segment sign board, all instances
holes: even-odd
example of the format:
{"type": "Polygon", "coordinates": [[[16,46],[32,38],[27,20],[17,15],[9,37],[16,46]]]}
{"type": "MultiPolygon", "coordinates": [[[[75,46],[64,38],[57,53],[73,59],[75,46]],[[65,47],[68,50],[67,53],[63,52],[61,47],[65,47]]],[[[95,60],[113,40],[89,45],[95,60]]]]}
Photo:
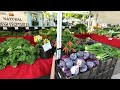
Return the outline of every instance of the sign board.
{"type": "Polygon", "coordinates": [[[15,27],[15,30],[18,30],[18,27],[15,27]]]}
{"type": "Polygon", "coordinates": [[[27,30],[29,30],[29,27],[26,27],[27,30]]]}
{"type": "Polygon", "coordinates": [[[25,27],[29,26],[28,22],[27,13],[26,11],[0,11],[0,27],[25,27]]]}
{"type": "Polygon", "coordinates": [[[51,49],[52,47],[50,43],[51,42],[47,43],[43,45],[43,49],[45,52],[51,49]]]}
{"type": "Polygon", "coordinates": [[[36,29],[38,29],[38,27],[33,27],[36,29]]]}
{"type": "Polygon", "coordinates": [[[7,30],[7,27],[3,27],[3,30],[7,30]]]}

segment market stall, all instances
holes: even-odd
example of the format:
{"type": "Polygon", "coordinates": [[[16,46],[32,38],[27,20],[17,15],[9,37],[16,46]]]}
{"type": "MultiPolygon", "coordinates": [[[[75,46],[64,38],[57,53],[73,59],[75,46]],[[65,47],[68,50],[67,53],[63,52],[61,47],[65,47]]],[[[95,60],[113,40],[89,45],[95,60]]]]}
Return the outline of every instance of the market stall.
{"type": "MultiPolygon", "coordinates": [[[[78,29],[80,30],[80,34],[75,36],[81,38],[79,37],[87,33],[89,34],[85,38],[90,37],[90,38],[95,40],[95,43],[91,43],[91,45],[89,45],[90,43],[86,45],[85,43],[86,41],[80,44],[82,47],[82,44],[85,45],[85,51],[79,47],[80,51],[76,50],[78,49],[74,47],[75,43],[77,43],[79,45],[76,40],[74,43],[75,39],[74,36],[69,35],[71,33],[68,28],[63,32],[62,39],[63,46],[62,51],[65,51],[63,55],[62,53],[61,59],[58,61],[56,61],[56,73],[57,79],[110,79],[114,70],[116,63],[118,59],[117,57],[119,57],[120,53],[119,49],[116,48],[118,44],[115,47],[115,44],[113,45],[113,43],[111,44],[110,40],[114,40],[115,39],[104,37],[105,36],[100,36],[100,37],[94,34],[94,36],[91,32],[85,31],[85,28],[82,28],[80,27],[84,25],[79,25],[78,29]],[[98,55],[97,57],[95,56],[93,60],[93,56],[90,55],[90,53],[95,54],[93,55],[98,55]],[[64,40],[66,36],[69,40],[64,40]],[[74,39],[70,39],[72,36],[74,39]],[[71,53],[71,48],[73,48],[72,51],[71,53]],[[67,44],[64,43],[67,42],[67,44]],[[96,64],[95,62],[98,62],[96,64]],[[114,47],[110,47],[113,46],[114,46],[114,47]],[[99,60],[97,61],[96,60],[99,60]]],[[[95,20],[96,20],[97,16],[96,14],[95,20]]],[[[97,21],[93,22],[95,23],[97,21]]],[[[98,25],[97,24],[93,24],[96,25],[98,25]]],[[[104,20],[104,17],[103,18],[104,20]]],[[[76,46],[77,48],[77,45],[76,46]]]]}
{"type": "MultiPolygon", "coordinates": [[[[34,30],[29,30],[28,23],[25,30],[29,31],[25,35],[21,34],[20,36],[8,36],[2,36],[0,37],[1,47],[4,47],[4,49],[1,49],[0,55],[4,57],[0,57],[1,60],[0,65],[1,70],[0,71],[0,78],[3,79],[32,79],[41,77],[46,75],[50,75],[50,78],[53,79],[57,78],[62,79],[99,79],[110,79],[114,70],[118,57],[120,53],[118,49],[117,48],[120,48],[119,41],[118,43],[119,40],[96,34],[97,33],[89,32],[89,30],[91,26],[89,22],[90,20],[90,16],[87,18],[89,19],[87,24],[83,23],[76,25],[75,29],[71,30],[70,29],[72,28],[66,28],[62,31],[62,11],[58,11],[57,14],[57,28],[54,27],[48,28],[43,27],[42,29],[35,32],[36,26],[34,30]],[[19,46],[14,47],[14,42],[15,41],[20,45],[22,46],[17,45],[19,46]],[[12,50],[16,52],[18,53],[12,57],[12,56],[12,50]],[[20,40],[22,41],[27,43],[20,43],[15,40],[20,40]],[[8,46],[10,46],[10,42],[12,42],[13,44],[12,48],[8,46]],[[5,53],[9,54],[9,57],[6,57],[5,53]],[[24,51],[21,50],[21,47],[24,48],[24,51]],[[77,33],[75,33],[75,30],[77,30],[77,33]],[[41,56],[39,57],[35,56],[37,55],[41,56]],[[20,59],[18,56],[21,55],[20,59]],[[17,63],[13,61],[17,61],[18,65],[17,63]],[[29,49],[27,48],[25,47],[29,47],[29,49]],[[29,33],[32,32],[32,34],[29,33]],[[32,57],[32,59],[29,58],[32,57]]],[[[97,16],[100,17],[99,14],[97,15],[95,15],[96,23],[98,22],[99,18],[96,19],[97,16]]],[[[107,18],[106,21],[108,22],[111,18],[107,18]]],[[[78,12],[84,14],[87,12],[78,12]]],[[[21,19],[19,19],[19,20],[21,24],[21,19]]],[[[11,25],[11,22],[9,22],[9,25],[11,25]]],[[[113,22],[114,24],[114,18],[113,20],[112,18],[113,22]]],[[[79,13],[77,12],[72,12],[75,13],[79,13]]],[[[4,29],[6,29],[7,30],[5,26],[4,29]]],[[[92,11],[90,14],[93,13],[92,11]]],[[[27,22],[27,18],[26,21],[24,22],[27,22]]],[[[88,11],[87,14],[89,13],[88,11]]]]}
{"type": "MultiPolygon", "coordinates": [[[[33,79],[42,77],[48,75],[50,75],[52,62],[52,57],[51,57],[47,59],[45,59],[39,58],[35,60],[34,64],[30,65],[25,64],[21,64],[19,65],[15,68],[9,65],[4,68],[5,69],[0,70],[0,78],[3,79],[33,79]]],[[[22,38],[27,39],[25,40],[31,41],[29,42],[35,46],[36,42],[35,44],[33,36],[23,36],[22,38]]],[[[2,42],[6,40],[8,38],[12,38],[10,37],[4,37],[0,38],[1,43],[2,42]]],[[[16,37],[19,38],[21,37],[16,37]]]]}
{"type": "MultiPolygon", "coordinates": [[[[44,52],[40,52],[43,53],[40,57],[33,59],[34,61],[34,63],[29,60],[30,58],[30,56],[26,56],[26,57],[24,56],[28,54],[27,53],[32,53],[32,51],[29,51],[29,48],[33,49],[33,53],[36,47],[37,47],[37,51],[41,50],[36,45],[39,43],[37,42],[35,42],[35,36],[38,35],[39,35],[38,29],[42,29],[39,26],[31,27],[29,15],[30,15],[29,13],[25,12],[11,12],[13,11],[7,12],[1,11],[0,24],[2,28],[0,36],[1,34],[0,41],[1,47],[0,57],[1,61],[0,68],[1,66],[0,75],[0,79],[33,79],[42,77],[48,75],[50,75],[51,72],[52,58],[53,60],[52,55],[50,51],[50,55],[49,55],[45,57],[44,56],[43,54],[45,54],[44,52]],[[25,42],[27,43],[23,43],[23,46],[19,46],[17,47],[13,45],[12,47],[12,45],[16,40],[20,40],[25,42]],[[15,50],[17,50],[17,54],[19,54],[18,56],[21,54],[21,59],[17,58],[17,55],[10,53],[14,53],[15,50]],[[30,62],[32,63],[31,65],[24,62],[23,63],[24,59],[22,58],[29,58],[28,60],[29,64],[30,62]],[[9,59],[5,61],[7,61],[8,62],[4,62],[5,60],[3,59],[7,58],[5,53],[6,53],[10,54],[8,55],[9,59]],[[8,45],[5,43],[10,43],[11,40],[12,42],[11,43],[11,47],[6,47],[10,45],[10,44],[8,45]],[[28,31],[32,32],[32,35],[27,33],[28,31]],[[22,47],[25,47],[24,50],[19,49],[22,47]],[[25,45],[31,46],[27,49],[27,47],[25,45]],[[13,59],[9,60],[14,56],[11,55],[15,55],[13,59]],[[8,49],[15,49],[12,51],[8,49]],[[16,62],[17,60],[17,64],[16,66],[16,62]],[[13,39],[14,39],[13,42],[12,39],[13,39]],[[27,16],[28,14],[28,18],[27,16]],[[25,51],[26,48],[26,52],[25,51]],[[22,53],[20,53],[21,51],[22,53]],[[47,57],[49,56],[49,58],[47,57]],[[20,60],[20,64],[19,62],[20,60]],[[13,60],[15,61],[12,61],[13,60]]],[[[41,37],[43,38],[43,40],[48,38],[41,37]]],[[[31,12],[36,14],[38,12],[31,12]]],[[[15,44],[20,44],[19,42],[15,44]]],[[[37,16],[37,20],[39,20],[38,18],[37,16]]],[[[32,16],[34,16],[33,14],[32,16]]],[[[44,43],[43,44],[44,46],[44,43]]]]}

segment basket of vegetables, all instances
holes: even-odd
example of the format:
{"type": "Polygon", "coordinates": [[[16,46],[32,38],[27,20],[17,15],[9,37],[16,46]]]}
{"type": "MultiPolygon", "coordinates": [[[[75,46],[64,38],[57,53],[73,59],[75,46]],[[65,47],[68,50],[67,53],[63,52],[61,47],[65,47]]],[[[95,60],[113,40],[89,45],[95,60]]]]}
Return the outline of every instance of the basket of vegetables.
{"type": "Polygon", "coordinates": [[[56,61],[57,66],[56,64],[56,77],[60,79],[60,78],[63,79],[90,79],[95,78],[96,74],[98,70],[99,60],[98,61],[94,54],[89,53],[84,51],[79,51],[76,53],[72,53],[72,54],[68,56],[69,55],[63,55],[61,59],[62,60],[56,61]]]}
{"type": "Polygon", "coordinates": [[[80,38],[76,38],[74,35],[73,36],[67,28],[66,31],[65,29],[62,35],[62,53],[61,60],[56,61],[56,76],[57,78],[66,79],[88,79],[95,78],[96,73],[97,73],[99,62],[99,61],[94,54],[90,53],[86,51],[85,50],[85,44],[92,45],[90,44],[95,44],[93,43],[89,44],[88,41],[82,40],[80,38]]]}
{"type": "Polygon", "coordinates": [[[99,43],[95,43],[97,44],[88,45],[85,47],[85,51],[86,50],[95,55],[96,55],[96,56],[100,61],[100,62],[97,75],[96,74],[96,79],[104,79],[111,78],[113,72],[116,65],[116,63],[118,59],[120,56],[120,50],[117,48],[112,47],[104,44],[99,43]]]}
{"type": "Polygon", "coordinates": [[[113,73],[116,63],[118,59],[119,56],[120,58],[120,50],[116,48],[99,43],[95,43],[93,44],[92,44],[88,45],[90,44],[85,45],[85,51],[80,51],[73,53],[69,55],[63,55],[61,58],[61,60],[56,61],[56,78],[63,79],[110,79],[113,73]]]}

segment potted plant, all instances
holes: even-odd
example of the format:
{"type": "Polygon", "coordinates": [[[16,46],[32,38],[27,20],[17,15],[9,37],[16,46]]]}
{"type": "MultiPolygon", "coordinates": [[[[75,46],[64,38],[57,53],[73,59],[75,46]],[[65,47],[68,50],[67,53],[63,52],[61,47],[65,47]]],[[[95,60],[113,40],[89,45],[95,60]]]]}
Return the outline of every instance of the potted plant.
{"type": "Polygon", "coordinates": [[[42,59],[46,59],[51,57],[53,55],[52,48],[52,47],[48,49],[49,46],[46,46],[44,45],[49,44],[51,47],[50,43],[50,39],[49,41],[48,39],[44,37],[44,39],[42,36],[38,35],[36,36],[34,36],[34,42],[36,42],[38,44],[36,45],[37,49],[41,50],[40,51],[40,56],[42,59]],[[46,47],[47,49],[48,50],[45,49],[46,47]]]}

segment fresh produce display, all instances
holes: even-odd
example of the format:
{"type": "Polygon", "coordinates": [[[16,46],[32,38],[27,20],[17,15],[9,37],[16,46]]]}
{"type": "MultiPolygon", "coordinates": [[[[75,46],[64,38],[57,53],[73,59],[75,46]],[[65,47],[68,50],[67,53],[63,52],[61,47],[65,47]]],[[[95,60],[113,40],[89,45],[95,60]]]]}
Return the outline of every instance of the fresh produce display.
{"type": "Polygon", "coordinates": [[[84,46],[85,45],[81,44],[81,39],[80,39],[76,37],[72,34],[71,33],[69,30],[70,29],[65,29],[62,34],[62,53],[65,54],[69,54],[73,52],[78,52],[76,51],[84,50],[84,46]]]}
{"type": "MultiPolygon", "coordinates": [[[[85,48],[85,50],[95,55],[96,55],[97,59],[102,60],[108,60],[110,58],[116,57],[120,57],[120,50],[118,48],[112,47],[104,44],[98,43],[97,43],[90,45],[86,45],[85,48]]],[[[93,56],[92,55],[92,57],[93,57],[93,56]]]]}
{"type": "MultiPolygon", "coordinates": [[[[68,54],[74,52],[76,52],[80,50],[84,50],[84,45],[79,45],[81,44],[81,40],[80,39],[75,37],[69,30],[68,28],[66,29],[62,32],[62,53],[64,54],[68,54]]],[[[54,36],[53,38],[53,40],[51,42],[52,46],[55,47],[57,46],[56,41],[54,36]]],[[[54,34],[55,37],[56,34],[54,34]]],[[[51,36],[50,35],[50,37],[51,37],[51,36]]]]}
{"type": "Polygon", "coordinates": [[[99,61],[96,57],[95,59],[95,55],[92,54],[84,51],[78,51],[78,52],[70,54],[69,56],[67,55],[63,55],[62,57],[62,61],[61,59],[58,65],[58,67],[60,67],[68,79],[69,78],[70,78],[74,76],[79,74],[80,73],[86,72],[86,71],[91,69],[97,66],[98,64],[99,66],[99,61]],[[84,58],[85,57],[87,58],[84,58]]]}
{"type": "Polygon", "coordinates": [[[94,31],[92,33],[100,35],[106,36],[110,38],[113,38],[120,39],[120,27],[116,27],[112,28],[105,28],[101,29],[103,28],[97,29],[94,31]]]}
{"type": "Polygon", "coordinates": [[[47,28],[43,30],[39,29],[40,30],[30,30],[27,32],[24,31],[26,30],[18,30],[14,31],[16,30],[8,31],[0,31],[0,37],[9,36],[23,36],[30,33],[30,34],[34,36],[41,35],[45,35],[43,36],[47,35],[46,36],[48,35],[52,37],[49,39],[53,40],[53,38],[56,39],[57,31],[56,33],[56,28],[52,27],[49,29],[47,29],[47,28]],[[55,36],[55,34],[56,34],[56,35],[55,36]]]}
{"type": "Polygon", "coordinates": [[[6,67],[8,65],[12,65],[10,66],[16,67],[18,64],[23,63],[29,64],[33,64],[35,60],[39,57],[38,54],[39,52],[34,46],[30,45],[30,43],[26,40],[22,38],[9,38],[5,41],[0,43],[0,69],[2,69],[6,67]]]}
{"type": "Polygon", "coordinates": [[[102,29],[98,29],[92,32],[93,33],[101,35],[108,36],[109,34],[109,37],[112,37],[112,34],[108,31],[110,30],[102,29]]]}
{"type": "Polygon", "coordinates": [[[76,24],[75,26],[71,27],[70,31],[74,33],[75,34],[84,34],[88,33],[87,28],[88,27],[84,24],[76,24]]]}
{"type": "Polygon", "coordinates": [[[79,33],[83,34],[87,33],[87,26],[84,24],[78,24],[74,27],[78,28],[79,32],[79,33]]]}
{"type": "Polygon", "coordinates": [[[0,31],[0,37],[9,36],[23,36],[25,33],[25,31],[18,31],[20,32],[16,31],[0,31]]]}

